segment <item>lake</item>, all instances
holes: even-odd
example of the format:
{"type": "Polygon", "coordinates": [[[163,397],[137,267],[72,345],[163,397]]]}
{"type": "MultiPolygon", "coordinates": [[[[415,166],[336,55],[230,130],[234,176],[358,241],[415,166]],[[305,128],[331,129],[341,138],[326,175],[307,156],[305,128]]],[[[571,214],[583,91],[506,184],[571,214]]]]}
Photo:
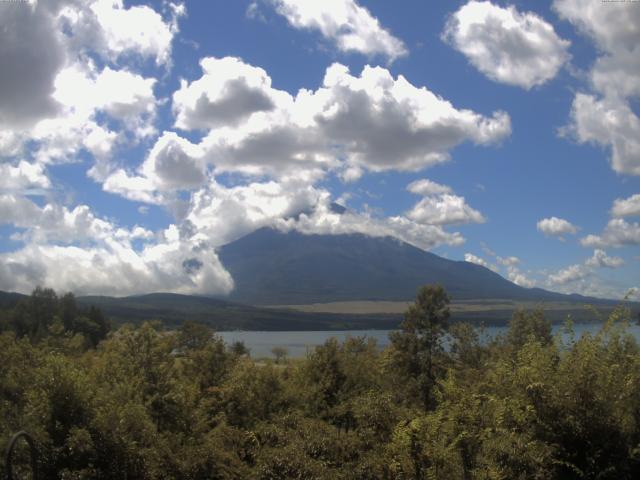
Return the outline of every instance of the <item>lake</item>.
{"type": "MultiPolygon", "coordinates": [[[[388,334],[393,330],[351,330],[347,331],[284,331],[278,332],[268,331],[230,331],[217,333],[228,344],[237,341],[242,341],[249,350],[253,358],[273,358],[271,350],[275,347],[285,347],[288,351],[288,357],[303,357],[316,346],[323,344],[327,339],[334,337],[341,341],[349,337],[361,337],[374,338],[382,349],[389,344],[388,334]]],[[[586,332],[594,334],[600,329],[601,324],[575,324],[573,327],[576,339],[586,332]]],[[[483,339],[488,339],[505,332],[508,328],[504,326],[484,327],[483,339]]],[[[633,324],[628,329],[640,341],[640,325],[633,324]]],[[[553,325],[554,334],[563,330],[563,325],[553,325]]]]}

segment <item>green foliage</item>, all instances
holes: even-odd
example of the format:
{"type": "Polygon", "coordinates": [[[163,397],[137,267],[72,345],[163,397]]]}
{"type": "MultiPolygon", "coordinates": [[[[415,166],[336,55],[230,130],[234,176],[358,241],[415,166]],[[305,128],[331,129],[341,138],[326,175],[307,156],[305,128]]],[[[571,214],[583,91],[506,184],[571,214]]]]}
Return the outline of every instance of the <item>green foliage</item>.
{"type": "Polygon", "coordinates": [[[449,306],[450,300],[443,287],[439,285],[426,285],[419,290],[415,303],[406,311],[404,320],[401,325],[401,330],[390,335],[392,345],[391,356],[391,367],[413,387],[414,393],[420,400],[425,410],[433,407],[434,403],[433,391],[442,368],[440,360],[443,353],[442,338],[448,327],[448,320],[450,316],[449,306]]]}
{"type": "Polygon", "coordinates": [[[229,348],[205,326],[187,322],[177,331],[163,331],[157,323],[121,327],[95,344],[90,329],[82,328],[83,317],[100,326],[100,316],[77,308],[72,296],[57,298],[52,291],[41,290],[1,318],[9,319],[7,331],[0,333],[0,450],[16,430],[27,429],[35,438],[40,450],[43,479],[234,479],[403,480],[426,479],[480,480],[517,479],[634,479],[640,476],[640,346],[627,330],[631,314],[623,308],[616,309],[596,334],[565,342],[553,337],[542,312],[516,312],[507,335],[486,344],[474,327],[462,323],[448,327],[448,298],[440,286],[422,289],[389,347],[382,351],[369,338],[331,339],[303,359],[284,362],[254,361],[239,347],[229,348]]]}
{"type": "Polygon", "coordinates": [[[543,309],[537,309],[531,312],[522,310],[518,310],[514,313],[510,323],[507,335],[507,342],[516,349],[520,348],[528,342],[532,341],[541,343],[543,345],[548,345],[552,343],[552,326],[550,321],[546,320],[543,309]]]}
{"type": "Polygon", "coordinates": [[[94,347],[107,336],[111,328],[109,320],[103,315],[102,311],[94,306],[82,309],[78,308],[74,295],[70,292],[59,298],[53,289],[37,287],[30,296],[19,301],[15,308],[9,311],[3,312],[6,319],[0,331],[4,329],[14,331],[18,337],[26,337],[35,342],[47,337],[52,333],[59,335],[65,333],[71,336],[78,334],[82,335],[87,345],[94,347]]]}

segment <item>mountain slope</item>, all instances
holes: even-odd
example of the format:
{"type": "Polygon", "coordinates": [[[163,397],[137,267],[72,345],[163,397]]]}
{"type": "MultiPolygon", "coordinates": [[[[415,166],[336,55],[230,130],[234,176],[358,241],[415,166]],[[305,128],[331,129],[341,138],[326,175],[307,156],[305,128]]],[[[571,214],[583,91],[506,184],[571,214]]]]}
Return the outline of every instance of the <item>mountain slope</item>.
{"type": "Polygon", "coordinates": [[[355,300],[412,300],[418,287],[428,283],[441,283],[455,300],[474,299],[563,300],[579,301],[585,297],[563,295],[539,289],[527,289],[514,284],[489,269],[469,262],[448,260],[390,237],[372,237],[361,234],[337,235],[305,235],[295,231],[285,233],[269,228],[263,228],[220,248],[219,257],[234,279],[235,288],[228,299],[256,305],[303,304],[355,300]]]}

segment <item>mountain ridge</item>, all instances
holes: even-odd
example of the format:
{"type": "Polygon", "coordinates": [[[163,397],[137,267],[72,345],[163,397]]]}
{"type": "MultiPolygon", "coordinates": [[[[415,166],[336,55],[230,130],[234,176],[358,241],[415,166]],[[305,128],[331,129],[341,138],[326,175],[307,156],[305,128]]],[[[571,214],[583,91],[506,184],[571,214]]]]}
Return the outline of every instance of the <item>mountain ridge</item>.
{"type": "Polygon", "coordinates": [[[359,233],[336,235],[303,234],[294,230],[286,232],[264,227],[219,248],[217,255],[234,280],[235,288],[226,298],[243,303],[261,305],[305,304],[355,300],[394,301],[412,300],[419,286],[429,283],[441,283],[454,300],[501,298],[516,300],[544,300],[590,302],[599,302],[607,300],[573,294],[568,295],[537,288],[528,289],[517,285],[485,267],[470,262],[449,260],[392,237],[374,237],[359,233]]]}

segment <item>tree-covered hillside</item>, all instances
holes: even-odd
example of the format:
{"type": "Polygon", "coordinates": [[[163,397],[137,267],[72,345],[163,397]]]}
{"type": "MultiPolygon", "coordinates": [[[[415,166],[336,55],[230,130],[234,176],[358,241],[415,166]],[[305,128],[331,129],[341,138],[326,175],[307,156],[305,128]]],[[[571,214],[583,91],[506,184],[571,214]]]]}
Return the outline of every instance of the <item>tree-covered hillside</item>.
{"type": "Polygon", "coordinates": [[[25,305],[3,312],[0,339],[0,450],[12,433],[25,428],[37,440],[42,478],[51,479],[404,479],[635,479],[640,475],[640,346],[626,330],[629,314],[622,306],[613,312],[596,335],[562,341],[551,336],[551,328],[542,311],[515,313],[507,334],[487,344],[480,343],[477,330],[466,324],[449,323],[449,298],[441,287],[422,288],[387,349],[381,351],[370,339],[352,338],[342,344],[332,339],[299,361],[255,362],[238,347],[229,348],[205,326],[187,321],[177,332],[168,333],[157,323],[120,327],[95,344],[92,329],[83,327],[88,311],[72,317],[76,320],[65,327],[64,300],[39,291],[25,305]],[[447,349],[443,344],[444,334],[451,336],[447,349]]]}

